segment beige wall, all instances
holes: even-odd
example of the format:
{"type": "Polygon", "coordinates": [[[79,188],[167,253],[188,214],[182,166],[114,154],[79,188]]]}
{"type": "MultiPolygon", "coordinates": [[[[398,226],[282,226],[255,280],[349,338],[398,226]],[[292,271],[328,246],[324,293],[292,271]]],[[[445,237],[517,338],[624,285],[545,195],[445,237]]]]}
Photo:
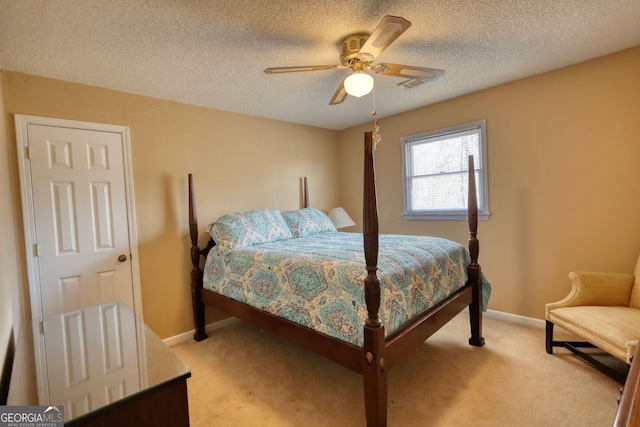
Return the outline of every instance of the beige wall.
{"type": "MultiPolygon", "coordinates": [[[[640,47],[584,63],[497,87],[396,116],[380,120],[383,141],[376,153],[381,231],[387,233],[438,235],[463,243],[467,240],[466,223],[458,221],[403,221],[399,138],[403,136],[486,118],[487,122],[491,219],[480,222],[481,263],[494,288],[489,308],[532,317],[542,317],[544,303],[564,296],[569,288],[568,271],[582,269],[631,272],[640,247],[640,224],[637,219],[640,203],[640,189],[636,180],[640,147],[636,129],[640,103],[640,47]]],[[[11,72],[1,72],[5,111],[0,122],[0,169],[5,176],[0,184],[1,210],[12,219],[3,223],[2,253],[11,255],[0,261],[0,297],[7,292],[7,284],[26,290],[13,114],[27,114],[130,126],[131,134],[144,313],[146,322],[163,338],[192,329],[189,281],[186,175],[194,172],[201,231],[209,220],[227,212],[267,207],[293,209],[299,206],[299,177],[308,175],[313,205],[325,211],[340,204],[360,223],[362,194],[362,134],[371,124],[337,132],[279,122],[11,72]]],[[[29,312],[14,292],[12,305],[0,298],[0,345],[9,332],[7,309],[29,312]]],[[[221,318],[222,313],[209,313],[208,322],[221,318]]]]}
{"type": "Polygon", "coordinates": [[[20,237],[22,228],[19,198],[17,176],[16,147],[11,143],[12,127],[9,115],[5,113],[1,81],[2,75],[0,73],[0,201],[0,236],[3,236],[0,240],[0,367],[2,367],[5,359],[7,347],[13,328],[16,340],[20,328],[23,310],[23,300],[20,290],[26,282],[26,272],[22,269],[17,254],[23,250],[23,245],[20,237]]]}
{"type": "MultiPolygon", "coordinates": [[[[2,238],[0,242],[1,247],[0,254],[0,296],[0,370],[4,364],[7,348],[12,328],[12,307],[11,290],[15,285],[15,273],[16,265],[7,265],[4,259],[4,255],[8,250],[9,247],[15,244],[15,240],[2,238]]],[[[2,101],[2,88],[0,84],[0,172],[3,176],[0,180],[0,199],[5,200],[11,200],[11,190],[9,182],[9,166],[10,162],[9,158],[8,139],[6,132],[6,120],[4,112],[4,105],[2,101]]],[[[11,204],[2,203],[0,206],[0,227],[2,232],[0,235],[4,237],[12,223],[5,221],[6,216],[11,218],[11,204]]]]}
{"type": "MultiPolygon", "coordinates": [[[[336,132],[193,106],[114,91],[11,72],[3,72],[4,96],[7,118],[15,113],[130,126],[144,316],[145,320],[161,337],[165,338],[193,329],[189,282],[190,268],[187,201],[187,173],[194,173],[200,229],[219,216],[228,212],[271,207],[288,210],[300,207],[300,177],[308,176],[312,206],[326,211],[338,204],[337,143],[336,132]]],[[[19,195],[11,194],[11,203],[20,204],[19,195]]],[[[222,315],[209,313],[208,321],[213,321],[222,315]]],[[[15,133],[7,144],[15,146],[15,133]]],[[[17,166],[12,169],[17,180],[17,166]]],[[[24,264],[22,252],[19,261],[24,264]]]]}
{"type": "MultiPolygon", "coordinates": [[[[640,140],[637,135],[640,112],[640,46],[580,64],[489,89],[381,120],[382,144],[376,152],[376,161],[381,233],[438,235],[463,243],[467,241],[466,222],[448,221],[405,221],[402,217],[402,194],[400,137],[482,119],[487,119],[490,219],[479,223],[480,262],[494,289],[488,308],[542,319],[545,303],[564,297],[569,291],[568,273],[573,270],[586,270],[632,272],[640,250],[640,188],[637,177],[640,166],[640,140]]],[[[363,131],[372,129],[368,124],[340,132],[340,165],[343,206],[356,218],[361,218],[362,150],[363,131]]],[[[427,86],[415,90],[430,90],[427,86]]]]}

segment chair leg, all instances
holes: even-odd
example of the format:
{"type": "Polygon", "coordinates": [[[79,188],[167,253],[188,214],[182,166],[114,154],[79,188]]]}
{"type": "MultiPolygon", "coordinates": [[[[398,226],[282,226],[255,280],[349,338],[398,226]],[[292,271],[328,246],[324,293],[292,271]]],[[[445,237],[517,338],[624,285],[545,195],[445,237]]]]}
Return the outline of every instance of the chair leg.
{"type": "Polygon", "coordinates": [[[580,348],[594,348],[595,346],[589,342],[581,341],[553,341],[553,333],[554,325],[551,321],[546,321],[546,352],[549,354],[553,354],[553,347],[563,347],[570,351],[595,368],[619,383],[624,385],[628,371],[626,372],[619,372],[604,364],[587,353],[580,350],[580,348]]]}
{"type": "Polygon", "coordinates": [[[553,332],[554,324],[551,322],[547,320],[546,323],[546,352],[549,354],[553,354],[553,332]]]}

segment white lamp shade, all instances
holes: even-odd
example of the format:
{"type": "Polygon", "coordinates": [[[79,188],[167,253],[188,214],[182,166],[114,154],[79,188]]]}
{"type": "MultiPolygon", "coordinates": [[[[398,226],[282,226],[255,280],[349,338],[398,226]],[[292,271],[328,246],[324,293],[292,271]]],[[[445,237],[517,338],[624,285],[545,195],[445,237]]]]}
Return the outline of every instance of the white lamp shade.
{"type": "Polygon", "coordinates": [[[362,72],[356,71],[347,77],[344,81],[344,87],[346,92],[350,95],[356,97],[361,97],[371,92],[373,88],[374,82],[373,77],[368,74],[362,72]]]}
{"type": "Polygon", "coordinates": [[[329,216],[332,221],[338,230],[339,229],[349,227],[355,225],[355,223],[352,219],[342,207],[331,209],[329,216]]]}

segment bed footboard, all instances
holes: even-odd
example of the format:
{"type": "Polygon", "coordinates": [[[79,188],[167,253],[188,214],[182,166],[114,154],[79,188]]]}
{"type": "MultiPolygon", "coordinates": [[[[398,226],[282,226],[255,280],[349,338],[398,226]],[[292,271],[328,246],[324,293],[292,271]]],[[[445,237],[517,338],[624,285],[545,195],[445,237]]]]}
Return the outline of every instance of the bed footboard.
{"type": "MultiPolygon", "coordinates": [[[[374,149],[371,132],[365,132],[364,170],[363,231],[364,250],[367,274],[364,280],[364,290],[368,316],[364,325],[364,341],[362,354],[363,366],[363,377],[365,400],[365,409],[368,426],[386,426],[387,412],[387,382],[386,373],[396,355],[391,350],[392,341],[385,342],[385,329],[379,317],[381,295],[380,282],[377,276],[378,242],[379,231],[375,175],[374,149]]],[[[469,251],[471,260],[467,273],[467,286],[471,287],[471,301],[469,308],[471,335],[469,343],[475,346],[484,346],[482,334],[482,280],[481,268],[478,263],[479,243],[477,236],[478,215],[474,159],[470,155],[468,168],[469,176],[468,206],[469,242],[469,251]]],[[[454,303],[446,316],[445,323],[459,311],[454,303]]]]}

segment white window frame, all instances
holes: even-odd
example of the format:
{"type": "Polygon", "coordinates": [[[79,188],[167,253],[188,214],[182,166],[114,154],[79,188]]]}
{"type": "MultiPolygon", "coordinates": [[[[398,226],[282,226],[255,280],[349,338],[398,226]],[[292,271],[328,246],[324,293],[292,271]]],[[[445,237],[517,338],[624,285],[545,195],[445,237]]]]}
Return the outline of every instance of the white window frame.
{"type": "Polygon", "coordinates": [[[412,148],[416,142],[428,140],[441,140],[445,136],[472,131],[479,131],[480,142],[479,147],[479,159],[474,159],[476,175],[476,183],[478,207],[478,219],[485,220],[489,218],[488,184],[486,155],[487,151],[486,119],[473,122],[408,136],[401,138],[403,185],[403,217],[407,220],[467,220],[467,209],[441,209],[413,210],[411,200],[411,181],[413,177],[412,168],[412,148]]]}

